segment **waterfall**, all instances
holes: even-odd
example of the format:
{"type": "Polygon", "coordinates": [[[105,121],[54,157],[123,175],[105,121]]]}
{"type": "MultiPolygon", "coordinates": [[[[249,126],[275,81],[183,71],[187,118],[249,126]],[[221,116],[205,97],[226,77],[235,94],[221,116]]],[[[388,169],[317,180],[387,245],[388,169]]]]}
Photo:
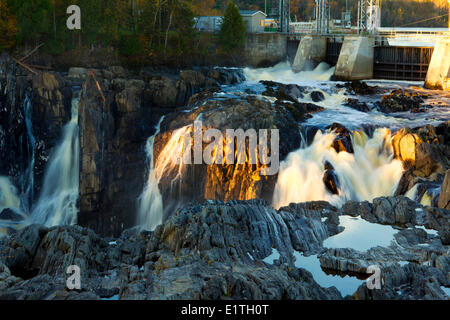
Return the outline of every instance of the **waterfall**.
{"type": "Polygon", "coordinates": [[[148,139],[146,146],[146,150],[149,166],[149,170],[147,182],[142,193],[138,199],[138,224],[143,229],[153,231],[158,225],[162,223],[164,209],[162,196],[159,189],[159,184],[163,176],[169,175],[172,171],[178,168],[176,176],[172,181],[173,184],[177,179],[181,178],[182,165],[179,165],[173,162],[173,155],[181,155],[183,148],[185,135],[192,129],[192,126],[188,126],[175,130],[172,134],[169,140],[160,153],[158,159],[154,160],[154,142],[156,137],[160,132],[160,126],[163,119],[162,117],[156,128],[155,134],[148,139]]]}
{"type": "Polygon", "coordinates": [[[22,178],[21,189],[21,199],[22,207],[25,212],[29,212],[31,208],[34,197],[34,177],[35,155],[35,148],[36,140],[33,131],[31,117],[32,119],[32,100],[27,92],[25,98],[23,102],[23,109],[28,140],[28,154],[31,156],[29,164],[22,178]]]}
{"type": "Polygon", "coordinates": [[[289,154],[286,160],[282,162],[273,198],[274,207],[279,208],[294,203],[323,200],[339,207],[349,200],[364,201],[371,201],[376,197],[393,195],[403,173],[402,161],[393,159],[390,130],[386,129],[377,129],[371,139],[364,132],[354,132],[352,138],[354,149],[354,154],[343,152],[338,153],[331,147],[336,135],[332,132],[324,133],[318,131],[312,144],[289,154]],[[327,161],[332,165],[339,181],[340,186],[338,195],[330,194],[322,180],[324,175],[324,163],[327,161]]]}
{"type": "Polygon", "coordinates": [[[31,215],[33,222],[48,226],[63,225],[69,225],[77,223],[77,202],[79,194],[79,148],[78,106],[80,99],[80,92],[78,88],[74,92],[72,101],[71,120],[67,123],[63,129],[62,140],[53,151],[49,161],[45,172],[42,190],[37,203],[31,215]]]}
{"type": "Polygon", "coordinates": [[[155,133],[147,140],[146,147],[146,152],[149,165],[149,170],[147,182],[142,193],[138,199],[138,207],[137,224],[144,229],[152,231],[156,228],[156,226],[162,223],[163,211],[163,203],[161,194],[158,186],[159,180],[155,177],[154,162],[154,142],[156,137],[160,131],[160,126],[164,118],[164,115],[157,124],[155,133]]]}
{"type": "Polygon", "coordinates": [[[320,63],[313,71],[304,71],[297,73],[293,72],[291,66],[287,61],[283,63],[280,63],[273,67],[256,69],[247,68],[243,69],[247,79],[251,81],[258,82],[262,80],[267,80],[290,84],[304,84],[305,82],[318,81],[325,81],[330,80],[334,73],[335,67],[331,67],[325,62],[320,63]]]}

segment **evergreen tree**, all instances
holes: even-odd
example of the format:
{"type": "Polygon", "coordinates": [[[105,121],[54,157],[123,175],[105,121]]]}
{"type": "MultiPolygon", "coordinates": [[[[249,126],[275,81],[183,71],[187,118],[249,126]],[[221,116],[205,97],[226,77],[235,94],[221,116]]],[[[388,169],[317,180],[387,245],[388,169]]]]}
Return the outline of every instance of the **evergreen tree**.
{"type": "Polygon", "coordinates": [[[5,0],[0,0],[0,50],[12,48],[15,44],[15,40],[17,32],[17,21],[15,17],[11,12],[5,0]]]}
{"type": "Polygon", "coordinates": [[[224,16],[223,21],[219,35],[219,43],[222,49],[226,52],[232,52],[241,47],[245,44],[246,34],[246,27],[243,20],[241,15],[237,7],[234,2],[230,2],[227,8],[224,16]]]}
{"type": "Polygon", "coordinates": [[[19,43],[27,43],[36,42],[41,39],[45,39],[47,35],[51,33],[52,23],[52,7],[49,0],[31,0],[27,1],[17,0],[10,0],[9,3],[14,12],[17,17],[18,23],[18,30],[17,39],[19,43]]]}

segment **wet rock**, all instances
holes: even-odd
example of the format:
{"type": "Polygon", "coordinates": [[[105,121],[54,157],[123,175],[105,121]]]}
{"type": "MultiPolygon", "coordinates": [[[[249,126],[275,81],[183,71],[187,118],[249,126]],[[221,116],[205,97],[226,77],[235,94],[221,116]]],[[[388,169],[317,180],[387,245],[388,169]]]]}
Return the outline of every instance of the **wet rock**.
{"type": "Polygon", "coordinates": [[[24,217],[12,210],[8,208],[1,210],[0,213],[0,220],[19,221],[25,220],[24,219],[24,217]]]}
{"type": "Polygon", "coordinates": [[[333,142],[333,147],[338,153],[344,151],[350,153],[354,153],[354,151],[351,138],[351,132],[346,128],[340,124],[339,123],[335,123],[328,127],[329,130],[333,132],[337,135],[333,142]]]}
{"type": "Polygon", "coordinates": [[[334,170],[334,167],[327,160],[324,165],[325,172],[324,173],[323,177],[323,181],[328,191],[333,194],[338,195],[339,193],[340,185],[339,180],[334,170]]]}
{"type": "Polygon", "coordinates": [[[310,95],[313,102],[320,102],[324,100],[325,100],[325,96],[323,92],[319,91],[312,91],[310,95]]]}
{"type": "Polygon", "coordinates": [[[322,212],[292,206],[278,212],[262,201],[255,200],[246,202],[233,201],[228,203],[212,202],[183,209],[171,216],[165,224],[157,228],[154,233],[140,234],[134,230],[127,231],[119,238],[113,241],[100,238],[91,231],[80,227],[57,227],[49,229],[31,225],[17,235],[0,241],[0,277],[1,299],[109,299],[115,297],[122,299],[281,299],[342,299],[335,289],[325,289],[318,286],[309,272],[284,263],[274,264],[263,261],[275,248],[283,254],[282,261],[293,261],[289,254],[294,246],[298,250],[318,250],[322,241],[330,235],[326,224],[321,221],[322,212]],[[65,286],[65,268],[72,264],[79,265],[83,274],[81,291],[69,292],[65,286]],[[19,257],[23,245],[28,248],[23,260],[27,271],[33,268],[34,273],[25,279],[14,277],[14,273],[10,268],[12,261],[10,256],[19,257]],[[140,258],[135,260],[133,250],[140,258]]]}
{"type": "Polygon", "coordinates": [[[284,101],[288,101],[292,102],[297,103],[299,98],[303,98],[303,94],[306,88],[293,84],[284,84],[271,81],[261,81],[262,84],[266,86],[266,90],[262,93],[263,95],[277,98],[280,102],[284,101]]]}
{"type": "Polygon", "coordinates": [[[244,73],[242,69],[232,68],[214,68],[205,71],[205,75],[210,78],[216,81],[221,85],[227,85],[236,84],[245,81],[245,77],[244,73]]]}
{"type": "Polygon", "coordinates": [[[415,92],[410,92],[402,89],[398,89],[393,91],[388,95],[383,96],[381,102],[377,102],[376,105],[381,112],[388,113],[392,113],[409,111],[416,112],[422,112],[425,107],[421,105],[425,102],[423,101],[424,96],[419,93],[415,92]]]}
{"type": "Polygon", "coordinates": [[[396,158],[402,160],[407,168],[415,165],[416,157],[416,146],[422,142],[419,136],[411,131],[410,129],[404,128],[397,132],[394,136],[392,142],[393,147],[396,158]]]}
{"type": "Polygon", "coordinates": [[[425,143],[420,144],[416,145],[415,152],[416,161],[415,162],[415,167],[416,169],[414,173],[418,176],[424,177],[428,177],[434,173],[444,173],[445,168],[447,168],[449,164],[449,161],[446,155],[442,154],[441,149],[437,146],[432,145],[425,143]]]}
{"type": "Polygon", "coordinates": [[[450,170],[447,170],[445,176],[444,180],[441,187],[440,195],[438,205],[439,208],[450,210],[450,170]]]}
{"type": "Polygon", "coordinates": [[[399,131],[394,135],[392,142],[396,158],[402,160],[406,169],[407,169],[403,175],[396,192],[396,195],[405,194],[409,191],[416,185],[418,185],[417,199],[422,200],[431,205],[437,206],[438,198],[438,192],[435,191],[442,184],[446,170],[450,167],[449,157],[450,153],[446,130],[448,126],[447,122],[435,127],[429,125],[413,129],[406,128],[399,131]],[[423,200],[426,195],[427,199],[423,200]]]}
{"type": "Polygon", "coordinates": [[[0,247],[0,262],[3,262],[8,268],[14,276],[24,279],[32,278],[38,274],[39,270],[33,267],[32,263],[40,242],[47,231],[47,229],[41,226],[35,225],[23,229],[9,238],[5,239],[3,243],[0,247]]]}
{"type": "Polygon", "coordinates": [[[373,215],[377,218],[377,222],[383,224],[387,224],[392,225],[397,224],[406,225],[411,224],[415,224],[420,221],[420,217],[416,213],[417,204],[413,201],[408,198],[404,197],[398,197],[396,198],[390,197],[386,198],[378,198],[373,201],[373,215]]]}
{"type": "Polygon", "coordinates": [[[349,98],[345,104],[345,106],[347,106],[356,110],[363,112],[370,112],[371,110],[367,103],[358,101],[359,100],[355,99],[349,98]]]}
{"type": "Polygon", "coordinates": [[[291,113],[294,119],[298,122],[303,122],[312,117],[312,114],[319,112],[324,110],[324,108],[314,104],[310,103],[301,103],[297,102],[293,103],[285,102],[277,102],[277,106],[281,106],[283,107],[291,113]]]}
{"type": "Polygon", "coordinates": [[[366,201],[363,202],[349,201],[343,205],[342,210],[345,215],[348,215],[354,217],[360,216],[365,220],[371,222],[376,222],[372,214],[373,210],[373,204],[366,201]]]}
{"type": "Polygon", "coordinates": [[[394,196],[406,195],[408,191],[412,189],[417,182],[415,175],[413,173],[414,168],[412,167],[411,167],[404,172],[400,180],[395,193],[394,196]]]}
{"type": "MultiPolygon", "coordinates": [[[[119,239],[101,238],[91,231],[80,227],[57,227],[49,229],[38,226],[31,226],[0,241],[0,299],[71,299],[311,299],[343,299],[337,288],[321,288],[307,270],[295,266],[294,250],[308,255],[317,254],[322,268],[332,273],[355,276],[365,279],[368,266],[377,265],[381,268],[383,279],[382,290],[366,291],[364,283],[349,299],[440,299],[444,297],[441,287],[450,285],[447,275],[450,269],[448,250],[437,237],[419,228],[410,227],[399,230],[389,247],[374,247],[362,253],[351,248],[326,249],[322,246],[324,239],[343,231],[338,227],[341,211],[325,202],[295,204],[276,210],[261,200],[223,202],[213,201],[180,209],[153,232],[140,233],[136,228],[125,231],[119,239]],[[64,269],[69,264],[80,264],[83,273],[81,290],[67,291],[64,269]],[[274,262],[265,259],[275,251],[280,254],[274,262]],[[24,267],[18,277],[18,262],[24,267]]],[[[414,202],[399,197],[391,198],[376,200],[374,204],[351,202],[343,207],[342,212],[387,221],[386,217],[394,217],[391,221],[417,220],[404,213],[419,206],[414,202]],[[387,211],[383,214],[377,212],[381,208],[387,211]]],[[[424,216],[434,217],[434,223],[448,225],[448,211],[435,208],[424,208],[424,216]]]]}
{"type": "Polygon", "coordinates": [[[343,85],[339,85],[338,87],[342,87],[347,89],[348,92],[355,95],[370,95],[374,94],[378,92],[378,87],[376,86],[370,86],[366,83],[358,80],[354,80],[356,81],[347,82],[343,85]]]}

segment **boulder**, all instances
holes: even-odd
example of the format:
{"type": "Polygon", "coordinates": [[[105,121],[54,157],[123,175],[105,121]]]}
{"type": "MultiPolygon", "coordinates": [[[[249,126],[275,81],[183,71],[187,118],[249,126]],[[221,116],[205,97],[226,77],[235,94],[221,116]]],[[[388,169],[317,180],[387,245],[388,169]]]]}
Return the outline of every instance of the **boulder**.
{"type": "Polygon", "coordinates": [[[450,169],[446,171],[445,175],[444,180],[441,187],[438,205],[439,208],[450,210],[450,169]]]}
{"type": "Polygon", "coordinates": [[[310,95],[313,102],[320,102],[324,100],[325,100],[325,96],[323,92],[319,91],[312,91],[310,95]]]}
{"type": "Polygon", "coordinates": [[[416,157],[416,146],[423,142],[422,140],[417,134],[413,133],[411,129],[405,128],[398,131],[394,136],[392,140],[392,144],[396,158],[402,160],[406,168],[410,167],[415,165],[416,157]]]}
{"type": "Polygon", "coordinates": [[[9,208],[7,208],[0,211],[0,220],[16,221],[20,221],[24,220],[24,217],[13,210],[9,208]]]}
{"type": "Polygon", "coordinates": [[[349,98],[345,104],[345,106],[349,107],[356,110],[363,112],[370,112],[371,110],[371,109],[366,102],[361,102],[356,99],[349,98]]]}
{"type": "Polygon", "coordinates": [[[303,98],[303,94],[306,88],[293,84],[284,84],[271,81],[260,81],[267,89],[261,94],[263,95],[277,98],[280,102],[284,101],[288,101],[296,103],[298,102],[299,98],[303,98]]]}
{"type": "Polygon", "coordinates": [[[418,112],[423,112],[427,107],[422,105],[426,96],[420,93],[401,89],[398,89],[393,91],[388,95],[383,96],[381,102],[377,102],[376,105],[381,112],[388,113],[392,113],[409,111],[417,113],[418,112]]]}
{"type": "Polygon", "coordinates": [[[419,176],[424,177],[428,177],[432,174],[436,172],[437,173],[443,174],[448,162],[448,158],[442,154],[441,149],[437,146],[432,145],[425,143],[421,143],[416,145],[415,152],[416,161],[415,162],[415,167],[416,169],[414,173],[419,176]]]}
{"type": "Polygon", "coordinates": [[[353,81],[347,82],[343,85],[338,85],[338,87],[342,87],[352,94],[357,95],[371,95],[377,93],[379,88],[376,86],[371,86],[367,85],[367,83],[357,80],[353,81]]]}
{"type": "Polygon", "coordinates": [[[338,195],[339,193],[340,183],[338,178],[334,170],[334,168],[327,160],[324,165],[325,172],[324,173],[323,177],[323,181],[328,191],[333,194],[338,195]]]}
{"type": "Polygon", "coordinates": [[[344,151],[350,153],[354,153],[354,151],[351,136],[351,132],[346,128],[340,124],[339,123],[335,123],[328,127],[328,129],[336,134],[336,137],[333,142],[332,146],[338,153],[344,151]]]}

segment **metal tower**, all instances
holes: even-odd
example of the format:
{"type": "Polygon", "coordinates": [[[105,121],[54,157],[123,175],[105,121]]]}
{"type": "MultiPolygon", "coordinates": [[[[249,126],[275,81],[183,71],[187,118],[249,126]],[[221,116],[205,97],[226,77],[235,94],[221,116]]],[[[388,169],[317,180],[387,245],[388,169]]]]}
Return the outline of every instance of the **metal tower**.
{"type": "Polygon", "coordinates": [[[357,25],[358,29],[358,33],[368,32],[370,33],[374,33],[376,29],[381,26],[381,5],[380,7],[381,0],[358,0],[358,20],[357,25]]]}
{"type": "Polygon", "coordinates": [[[325,34],[329,33],[329,18],[330,20],[329,14],[330,8],[328,0],[315,0],[316,6],[315,10],[316,26],[316,30],[317,34],[325,34]]]}
{"type": "Polygon", "coordinates": [[[270,0],[265,2],[265,6],[267,11],[267,15],[278,20],[280,24],[280,31],[288,33],[289,32],[290,16],[290,0],[270,0]],[[270,10],[269,8],[270,5],[270,10]]]}
{"type": "Polygon", "coordinates": [[[289,33],[290,17],[290,0],[279,0],[279,5],[280,9],[279,10],[280,14],[280,18],[281,32],[285,33],[289,33]]]}

